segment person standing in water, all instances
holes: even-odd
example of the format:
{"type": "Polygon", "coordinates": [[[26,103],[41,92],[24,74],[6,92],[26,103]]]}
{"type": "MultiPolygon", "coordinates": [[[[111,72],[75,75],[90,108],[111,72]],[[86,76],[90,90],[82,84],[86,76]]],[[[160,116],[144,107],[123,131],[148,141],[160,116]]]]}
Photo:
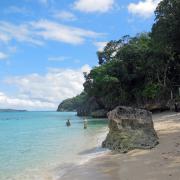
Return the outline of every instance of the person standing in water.
{"type": "Polygon", "coordinates": [[[175,107],[175,112],[178,112],[178,103],[176,101],[174,105],[175,107]]]}
{"type": "Polygon", "coordinates": [[[83,121],[84,125],[84,129],[87,129],[87,126],[88,122],[86,118],[85,117],[83,121]]]}
{"type": "Polygon", "coordinates": [[[68,119],[66,123],[66,126],[69,127],[71,126],[70,120],[68,119]]]}

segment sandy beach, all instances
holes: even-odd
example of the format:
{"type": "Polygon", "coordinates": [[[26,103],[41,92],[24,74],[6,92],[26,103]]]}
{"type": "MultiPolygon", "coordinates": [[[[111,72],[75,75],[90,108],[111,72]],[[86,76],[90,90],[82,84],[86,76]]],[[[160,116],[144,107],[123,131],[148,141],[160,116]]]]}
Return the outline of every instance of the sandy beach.
{"type": "Polygon", "coordinates": [[[126,154],[122,154],[108,153],[104,155],[91,160],[85,164],[79,165],[73,168],[62,176],[59,180],[96,180],[180,180],[180,113],[165,112],[153,115],[154,125],[159,137],[159,144],[156,148],[149,150],[133,150],[126,154]]]}

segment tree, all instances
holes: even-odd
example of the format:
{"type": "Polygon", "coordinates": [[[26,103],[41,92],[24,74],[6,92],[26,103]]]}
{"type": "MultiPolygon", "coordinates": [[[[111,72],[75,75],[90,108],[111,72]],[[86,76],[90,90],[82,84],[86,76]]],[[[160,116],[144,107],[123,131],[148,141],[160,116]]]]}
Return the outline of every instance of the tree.
{"type": "Polygon", "coordinates": [[[138,106],[142,107],[148,104],[161,104],[163,107],[171,97],[170,91],[173,91],[177,95],[178,93],[177,88],[180,83],[180,0],[162,0],[158,6],[155,12],[156,19],[154,24],[150,33],[142,33],[135,36],[136,37],[125,36],[118,40],[111,41],[105,46],[104,50],[97,53],[99,62],[99,66],[93,68],[89,74],[84,74],[85,78],[84,89],[87,99],[93,97],[100,106],[101,107],[110,110],[119,105],[123,105],[138,106]]]}
{"type": "Polygon", "coordinates": [[[154,26],[153,24],[152,31],[152,36],[156,43],[161,49],[166,50],[180,54],[180,9],[180,1],[178,0],[164,0],[160,2],[155,12],[155,17],[156,15],[154,26]]]}
{"type": "Polygon", "coordinates": [[[164,84],[165,86],[168,81],[168,85],[171,90],[176,86],[180,84],[180,1],[178,0],[164,0],[159,3],[159,4],[155,12],[155,16],[156,16],[154,25],[153,25],[151,34],[154,47],[154,51],[158,52],[158,54],[165,55],[163,59],[165,61],[161,64],[164,64],[164,84]]]}

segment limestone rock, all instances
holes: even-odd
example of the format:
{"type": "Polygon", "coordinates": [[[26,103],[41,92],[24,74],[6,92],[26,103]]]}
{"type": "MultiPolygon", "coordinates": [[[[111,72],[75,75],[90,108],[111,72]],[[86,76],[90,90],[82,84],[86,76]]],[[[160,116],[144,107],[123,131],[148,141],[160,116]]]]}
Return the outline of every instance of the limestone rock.
{"type": "Polygon", "coordinates": [[[133,149],[149,149],[155,147],[158,143],[158,138],[153,126],[152,116],[151,112],[145,110],[128,107],[122,106],[118,106],[113,110],[108,113],[109,125],[109,132],[105,140],[102,144],[103,147],[106,148],[120,152],[126,152],[133,149]]]}
{"type": "Polygon", "coordinates": [[[105,109],[102,109],[94,111],[91,113],[91,115],[94,119],[95,118],[107,118],[107,111],[105,109]]]}
{"type": "Polygon", "coordinates": [[[80,116],[90,116],[92,112],[96,111],[96,110],[100,109],[99,104],[97,102],[95,97],[92,97],[90,98],[80,106],[77,108],[77,115],[80,116]]]}
{"type": "Polygon", "coordinates": [[[160,112],[164,111],[169,110],[169,106],[168,108],[167,103],[166,101],[162,102],[158,102],[160,103],[155,102],[150,104],[147,103],[143,108],[149,111],[154,112],[160,112]]]}

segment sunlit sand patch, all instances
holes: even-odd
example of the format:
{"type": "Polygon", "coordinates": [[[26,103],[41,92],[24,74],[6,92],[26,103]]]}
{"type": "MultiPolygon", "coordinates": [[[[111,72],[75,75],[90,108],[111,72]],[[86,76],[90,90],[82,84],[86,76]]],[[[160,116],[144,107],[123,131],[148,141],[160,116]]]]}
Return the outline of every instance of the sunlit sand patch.
{"type": "Polygon", "coordinates": [[[108,174],[112,174],[111,173],[114,169],[114,167],[106,169],[102,168],[101,172],[102,171],[104,173],[108,174]]]}
{"type": "Polygon", "coordinates": [[[172,159],[171,160],[171,161],[168,166],[170,168],[180,167],[180,157],[176,157],[172,159]]]}
{"type": "Polygon", "coordinates": [[[156,114],[153,115],[153,119],[156,119],[156,121],[160,121],[172,119],[170,120],[176,120],[179,115],[180,117],[180,113],[168,112],[165,113],[164,112],[162,117],[162,113],[156,114]]]}
{"type": "Polygon", "coordinates": [[[151,151],[149,150],[135,150],[131,151],[127,154],[132,157],[144,155],[149,153],[151,151]]]}
{"type": "Polygon", "coordinates": [[[166,134],[179,132],[180,128],[180,119],[175,119],[177,120],[165,120],[160,122],[156,122],[154,125],[156,130],[159,134],[166,134]]]}

